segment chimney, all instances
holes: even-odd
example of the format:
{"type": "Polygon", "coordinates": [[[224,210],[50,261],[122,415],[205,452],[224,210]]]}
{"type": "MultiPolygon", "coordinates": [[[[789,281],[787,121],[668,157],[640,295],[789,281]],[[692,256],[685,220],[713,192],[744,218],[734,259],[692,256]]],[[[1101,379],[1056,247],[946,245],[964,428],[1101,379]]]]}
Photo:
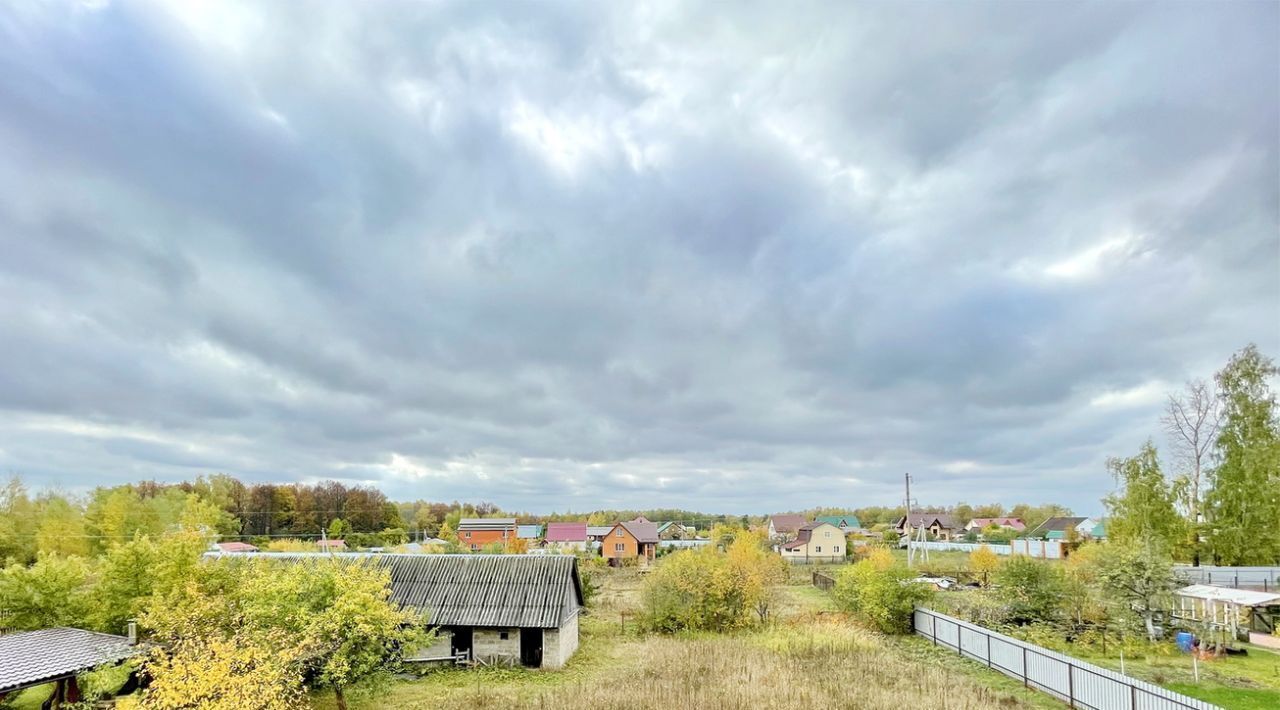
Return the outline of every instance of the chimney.
{"type": "Polygon", "coordinates": [[[137,634],[137,624],[135,620],[130,620],[128,623],[127,630],[128,644],[131,646],[137,645],[138,641],[137,634]]]}

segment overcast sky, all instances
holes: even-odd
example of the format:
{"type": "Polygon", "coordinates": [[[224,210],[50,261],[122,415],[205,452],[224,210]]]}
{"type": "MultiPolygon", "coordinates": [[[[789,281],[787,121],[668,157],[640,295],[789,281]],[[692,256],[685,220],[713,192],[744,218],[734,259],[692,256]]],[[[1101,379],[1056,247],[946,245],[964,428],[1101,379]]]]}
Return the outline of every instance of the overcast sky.
{"type": "Polygon", "coordinates": [[[816,505],[896,504],[906,470],[922,503],[1058,501],[1092,514],[1112,484],[1103,464],[1156,434],[1164,393],[1212,372],[1249,341],[1280,356],[1280,6],[1275,3],[770,3],[690,3],[46,2],[17,1],[0,10],[0,471],[73,491],[145,478],[175,481],[218,470],[252,481],[340,480],[374,483],[396,499],[484,500],[527,511],[662,506],[754,513],[816,505]]]}

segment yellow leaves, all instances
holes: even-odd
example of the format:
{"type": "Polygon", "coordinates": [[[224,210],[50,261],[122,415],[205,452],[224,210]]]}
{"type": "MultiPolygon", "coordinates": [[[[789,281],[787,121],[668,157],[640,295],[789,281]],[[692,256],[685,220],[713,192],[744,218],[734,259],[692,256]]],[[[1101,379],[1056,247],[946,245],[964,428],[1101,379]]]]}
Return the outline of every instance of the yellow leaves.
{"type": "Polygon", "coordinates": [[[872,568],[879,571],[884,571],[892,568],[895,564],[895,560],[892,554],[889,550],[882,548],[874,548],[869,551],[863,561],[867,563],[872,568]]]}
{"type": "Polygon", "coordinates": [[[187,708],[205,710],[286,710],[300,706],[305,698],[301,678],[294,667],[298,651],[290,646],[289,639],[277,635],[254,639],[239,636],[230,638],[196,636],[177,643],[171,652],[161,649],[154,651],[146,662],[146,669],[154,681],[141,697],[140,707],[144,710],[179,710],[187,708]]]}

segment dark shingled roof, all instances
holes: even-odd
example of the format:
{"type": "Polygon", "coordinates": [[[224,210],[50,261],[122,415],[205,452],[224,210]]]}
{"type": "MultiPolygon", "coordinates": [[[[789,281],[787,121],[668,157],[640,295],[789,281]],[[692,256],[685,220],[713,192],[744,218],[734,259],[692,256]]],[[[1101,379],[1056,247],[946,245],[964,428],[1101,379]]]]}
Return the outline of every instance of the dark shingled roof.
{"type": "Polygon", "coordinates": [[[72,628],[60,627],[4,635],[0,635],[0,693],[49,682],[95,668],[100,665],[116,663],[147,651],[145,646],[131,645],[125,637],[72,628]]]}
{"type": "MultiPolygon", "coordinates": [[[[225,556],[229,559],[260,557],[288,560],[336,560],[375,565],[390,569],[391,600],[425,613],[431,625],[555,628],[580,611],[584,601],[576,558],[569,555],[457,555],[387,554],[241,553],[225,556]]],[[[207,553],[212,557],[222,557],[216,553],[207,553]]]]}

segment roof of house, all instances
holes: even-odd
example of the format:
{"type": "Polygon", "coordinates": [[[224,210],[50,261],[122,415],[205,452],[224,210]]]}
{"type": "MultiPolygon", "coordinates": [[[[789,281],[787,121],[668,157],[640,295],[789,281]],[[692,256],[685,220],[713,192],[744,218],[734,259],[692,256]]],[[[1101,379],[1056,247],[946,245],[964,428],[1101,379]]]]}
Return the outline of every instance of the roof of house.
{"type": "Polygon", "coordinates": [[[994,525],[1011,528],[1017,531],[1021,531],[1025,529],[1025,525],[1021,519],[1009,517],[998,517],[994,518],[975,518],[970,521],[970,524],[980,528],[985,528],[994,525]]]}
{"type": "Polygon", "coordinates": [[[659,534],[673,526],[678,526],[683,527],[682,523],[671,521],[666,522],[659,523],[657,530],[659,534]]]}
{"type": "Polygon", "coordinates": [[[0,635],[0,693],[48,682],[97,667],[104,664],[115,663],[145,652],[148,647],[130,644],[126,637],[64,627],[60,627],[4,635],[0,635]]]}
{"type": "MultiPolygon", "coordinates": [[[[290,561],[315,561],[335,559],[356,564],[370,564],[390,570],[391,600],[423,613],[430,624],[438,626],[523,627],[556,628],[582,608],[584,601],[576,557],[568,555],[481,555],[344,553],[333,556],[314,553],[251,553],[247,556],[272,558],[290,561]]],[[[242,558],[247,555],[228,556],[228,560],[242,558]]]]}
{"type": "Polygon", "coordinates": [[[588,534],[588,525],[584,522],[554,522],[548,523],[545,538],[547,542],[586,542],[588,534]]]}
{"type": "Polygon", "coordinates": [[[796,532],[808,522],[803,515],[793,514],[779,514],[770,517],[770,521],[775,532],[781,533],[786,532],[796,532]]]}
{"type": "Polygon", "coordinates": [[[1268,606],[1280,604],[1280,594],[1276,593],[1245,590],[1208,585],[1191,585],[1175,591],[1174,594],[1178,596],[1213,601],[1223,601],[1246,607],[1260,606],[1268,606]]]}
{"type": "Polygon", "coordinates": [[[346,546],[345,541],[340,539],[323,539],[315,542],[320,547],[326,547],[345,548],[346,546]]]}
{"type": "Polygon", "coordinates": [[[843,516],[817,516],[816,521],[829,523],[836,527],[853,528],[861,528],[860,520],[856,516],[850,515],[845,515],[843,516]]]}
{"type": "Polygon", "coordinates": [[[542,533],[542,525],[538,524],[530,524],[526,525],[517,525],[517,538],[524,539],[536,539],[540,537],[542,533]]]}
{"type": "Polygon", "coordinates": [[[657,525],[641,517],[631,521],[619,522],[617,525],[622,527],[640,543],[655,543],[659,541],[657,525]]]}
{"type": "Polygon", "coordinates": [[[240,542],[221,542],[217,544],[218,549],[224,552],[251,552],[258,551],[259,548],[251,544],[240,542]]]}
{"type": "Polygon", "coordinates": [[[602,537],[607,535],[612,531],[614,527],[613,525],[598,526],[589,526],[587,528],[587,535],[590,537],[602,537]]]}
{"type": "Polygon", "coordinates": [[[1086,517],[1064,516],[1050,517],[1032,531],[1032,535],[1038,534],[1042,534],[1046,535],[1050,532],[1056,531],[1064,533],[1068,528],[1074,528],[1087,519],[1086,517]]]}
{"type": "Polygon", "coordinates": [[[494,531],[509,530],[516,527],[516,522],[515,518],[484,518],[482,519],[461,519],[457,529],[459,531],[494,531]]]}
{"type": "MultiPolygon", "coordinates": [[[[942,529],[955,529],[957,525],[952,515],[943,513],[910,513],[908,523],[912,527],[919,527],[922,523],[927,527],[931,527],[935,520],[942,529]]],[[[903,519],[899,517],[898,524],[902,525],[903,519]]]]}

